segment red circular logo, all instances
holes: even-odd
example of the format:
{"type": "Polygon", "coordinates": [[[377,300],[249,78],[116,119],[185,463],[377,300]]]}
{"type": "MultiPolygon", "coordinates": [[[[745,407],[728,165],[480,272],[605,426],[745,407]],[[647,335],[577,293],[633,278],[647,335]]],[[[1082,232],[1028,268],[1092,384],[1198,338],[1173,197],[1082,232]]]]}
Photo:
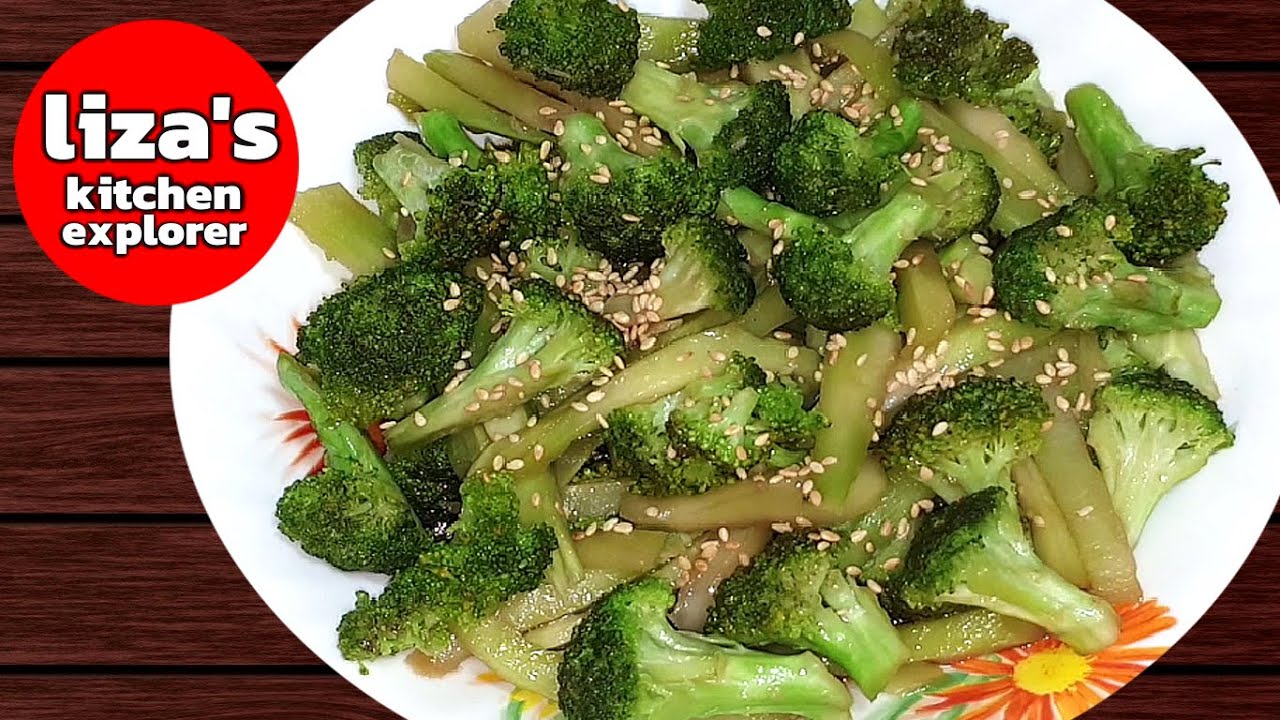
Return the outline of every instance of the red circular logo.
{"type": "Polygon", "coordinates": [[[47,255],[72,278],[101,295],[135,304],[160,305],[192,301],[221,290],[246,273],[271,247],[286,222],[295,194],[298,171],[297,139],[285,102],[271,78],[248,53],[221,35],[194,25],[170,21],[141,21],[110,28],[83,40],[57,60],[37,85],[21,115],[16,134],[14,168],[18,200],[30,230],[47,255]]]}

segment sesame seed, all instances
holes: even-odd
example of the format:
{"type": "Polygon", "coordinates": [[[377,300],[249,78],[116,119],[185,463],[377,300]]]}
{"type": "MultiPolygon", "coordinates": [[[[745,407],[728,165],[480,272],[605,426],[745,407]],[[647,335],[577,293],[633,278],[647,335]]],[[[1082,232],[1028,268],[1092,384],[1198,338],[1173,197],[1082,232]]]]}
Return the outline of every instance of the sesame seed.
{"type": "Polygon", "coordinates": [[[456,298],[452,298],[447,300],[443,302],[443,307],[445,311],[452,311],[457,309],[461,304],[461,300],[456,298]]]}
{"type": "Polygon", "coordinates": [[[823,500],[823,496],[819,491],[815,490],[809,494],[808,499],[815,507],[821,507],[823,500]]]}
{"type": "Polygon", "coordinates": [[[867,580],[867,588],[871,590],[874,594],[878,595],[883,593],[883,587],[873,580],[867,580]]]}
{"type": "Polygon", "coordinates": [[[413,416],[413,420],[415,425],[419,427],[424,427],[427,423],[425,416],[420,412],[415,412],[413,416]]]}
{"type": "Polygon", "coordinates": [[[949,423],[945,421],[941,421],[934,426],[931,431],[932,436],[936,437],[941,435],[947,431],[949,427],[949,423]]]}
{"type": "Polygon", "coordinates": [[[578,401],[576,401],[570,404],[573,409],[584,413],[589,411],[589,407],[585,404],[578,401]]]}
{"type": "Polygon", "coordinates": [[[927,481],[933,479],[935,475],[934,471],[930,468],[926,466],[922,466],[919,471],[919,475],[921,479],[927,481]]]}
{"type": "Polygon", "coordinates": [[[1036,309],[1040,314],[1047,315],[1051,314],[1052,310],[1052,306],[1046,301],[1042,299],[1037,299],[1035,302],[1036,309]]]}
{"type": "Polygon", "coordinates": [[[900,558],[894,557],[886,561],[883,565],[884,570],[888,572],[892,572],[896,570],[900,567],[902,562],[900,558]]]}
{"type": "Polygon", "coordinates": [[[510,460],[506,465],[506,468],[513,471],[517,471],[524,468],[525,464],[524,460],[518,458],[510,460]]]}
{"type": "Polygon", "coordinates": [[[1086,506],[1079,509],[1076,513],[1081,518],[1087,517],[1093,513],[1094,507],[1092,506],[1086,506]]]}
{"type": "Polygon", "coordinates": [[[391,248],[382,248],[382,254],[389,259],[394,259],[397,257],[395,252],[390,249],[391,248]]]}
{"type": "Polygon", "coordinates": [[[1060,225],[1055,228],[1055,231],[1060,237],[1067,238],[1071,237],[1073,233],[1070,227],[1064,225],[1060,225]]]}
{"type": "Polygon", "coordinates": [[[757,35],[763,38],[770,38],[773,34],[772,30],[767,26],[761,25],[756,29],[757,35]]]}
{"type": "Polygon", "coordinates": [[[1065,397],[1059,396],[1055,399],[1055,405],[1061,410],[1065,412],[1069,410],[1071,406],[1069,401],[1065,397]]]}
{"type": "Polygon", "coordinates": [[[1112,215],[1108,215],[1104,221],[1104,225],[1105,229],[1109,232],[1115,229],[1117,224],[1117,220],[1116,216],[1112,215]]]}
{"type": "Polygon", "coordinates": [[[923,178],[916,177],[912,177],[910,181],[913,185],[923,187],[928,185],[928,182],[923,178]]]}

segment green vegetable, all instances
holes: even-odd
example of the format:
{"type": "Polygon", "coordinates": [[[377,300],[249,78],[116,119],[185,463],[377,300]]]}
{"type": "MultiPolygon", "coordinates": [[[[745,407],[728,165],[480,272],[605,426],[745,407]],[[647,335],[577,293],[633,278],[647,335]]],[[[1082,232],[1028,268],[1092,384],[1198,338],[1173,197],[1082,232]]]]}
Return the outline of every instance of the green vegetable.
{"type": "Polygon", "coordinates": [[[908,184],[849,231],[840,231],[812,217],[783,206],[769,202],[743,187],[723,194],[725,211],[748,228],[782,235],[786,244],[775,264],[774,273],[786,302],[810,324],[833,332],[863,328],[893,312],[897,297],[890,275],[893,264],[909,244],[923,235],[946,241],[982,226],[990,219],[999,195],[999,185],[989,167],[974,153],[954,152],[942,172],[916,184],[908,184]]]}
{"type": "Polygon", "coordinates": [[[448,392],[423,405],[385,433],[388,445],[395,453],[404,454],[462,428],[507,415],[530,398],[546,390],[584,382],[623,351],[623,340],[615,328],[543,280],[533,280],[524,282],[498,300],[508,327],[475,368],[448,392]],[[510,385],[511,378],[517,380],[518,385],[510,385]]]}
{"type": "Polygon", "coordinates": [[[813,39],[848,26],[852,19],[852,7],[846,0],[698,0],[708,9],[709,17],[702,22],[699,30],[697,67],[706,70],[723,69],[735,64],[754,59],[767,60],[787,52],[803,42],[804,38],[813,39]]]}
{"type": "Polygon", "coordinates": [[[1120,251],[1134,236],[1134,218],[1120,206],[1084,198],[1033,225],[1017,231],[997,252],[993,265],[998,302],[1020,320],[1048,327],[1089,329],[1110,328],[1143,334],[1207,326],[1216,316],[1222,302],[1209,273],[1198,265],[1161,269],[1133,265],[1120,251]]]}
{"type": "Polygon", "coordinates": [[[777,148],[775,160],[775,181],[782,201],[802,212],[817,216],[828,216],[871,208],[879,202],[884,187],[906,179],[899,156],[915,145],[922,117],[919,104],[912,101],[899,102],[900,115],[896,118],[886,116],[867,133],[833,113],[817,110],[811,111],[798,122],[791,136],[777,148]]]}
{"type": "Polygon", "coordinates": [[[1088,442],[1093,449],[1130,541],[1136,544],[1152,511],[1170,490],[1202,469],[1213,454],[1234,445],[1234,435],[1216,404],[1188,383],[1172,378],[1160,371],[1133,370],[1123,372],[1098,391],[1094,399],[1095,413],[1089,424],[1088,442]]]}
{"type": "Polygon", "coordinates": [[[333,184],[307,190],[297,195],[289,219],[306,235],[307,239],[322,250],[327,258],[340,263],[356,275],[367,275],[389,267],[395,261],[395,232],[358,201],[341,185],[333,184]]]}
{"type": "Polygon", "coordinates": [[[562,171],[561,188],[564,209],[587,246],[601,253],[618,265],[634,262],[650,262],[662,254],[661,235],[664,230],[687,214],[709,214],[713,206],[713,191],[700,183],[696,167],[672,151],[646,158],[633,154],[621,146],[599,119],[592,115],[578,114],[565,119],[563,134],[559,138],[560,151],[569,170],[562,171]]]}
{"type": "Polygon", "coordinates": [[[1112,645],[1119,638],[1119,620],[1110,605],[1073,586],[1044,565],[1034,553],[1004,487],[995,486],[966,497],[926,516],[895,580],[897,596],[914,610],[925,611],[952,603],[981,608],[1020,619],[1042,627],[1081,654],[1096,653],[1112,645]]]}
{"type": "Polygon", "coordinates": [[[895,4],[892,14],[895,27],[893,50],[897,58],[896,76],[907,90],[922,97],[938,99],[957,97],[979,103],[990,102],[1002,91],[1017,87],[1037,69],[1038,59],[1032,46],[1022,39],[1005,37],[1009,25],[992,20],[984,11],[968,8],[962,0],[907,0],[895,4]]]}
{"type": "Polygon", "coordinates": [[[857,584],[836,561],[833,553],[820,550],[814,542],[802,534],[779,536],[748,566],[725,580],[716,591],[716,602],[708,617],[707,631],[756,647],[782,646],[790,649],[815,652],[843,669],[871,699],[881,692],[906,659],[908,651],[872,591],[857,584]]]}
{"type": "Polygon", "coordinates": [[[1229,186],[1211,179],[1204,170],[1208,163],[1197,162],[1204,152],[1201,148],[1173,150],[1153,146],[1141,137],[1107,93],[1095,85],[1085,85],[1068,92],[1067,107],[1076,125],[1077,137],[1098,178],[1098,194],[1125,204],[1134,218],[1132,234],[1116,244],[1130,261],[1138,265],[1163,266],[1188,253],[1199,250],[1212,240],[1226,218],[1229,186]]]}
{"type": "Polygon", "coordinates": [[[369,276],[360,277],[324,300],[308,317],[298,334],[299,361],[320,371],[324,398],[334,415],[363,428],[377,422],[400,417],[437,394],[455,373],[452,367],[470,342],[482,300],[482,289],[460,275],[407,262],[369,276]],[[454,286],[458,288],[456,308],[448,312],[444,308],[454,286]]]}
{"type": "Polygon", "coordinates": [[[890,476],[922,480],[944,499],[950,502],[993,486],[1012,489],[1010,473],[1014,464],[1034,453],[1040,447],[1042,427],[1049,418],[1049,412],[1036,389],[1016,381],[984,377],[974,377],[950,389],[942,389],[910,399],[883,434],[878,448],[885,458],[890,476]]]}
{"type": "Polygon", "coordinates": [[[614,97],[630,79],[639,56],[640,26],[637,13],[604,0],[513,0],[508,10],[496,18],[496,27],[506,34],[500,46],[501,53],[517,68],[567,89],[593,96],[614,97]]]}
{"type": "Polygon", "coordinates": [[[811,654],[780,656],[748,649],[731,642],[674,629],[665,616],[675,600],[670,587],[662,580],[647,579],[622,587],[594,607],[574,632],[559,671],[559,703],[566,720],[689,720],[717,715],[786,713],[816,720],[845,720],[853,702],[845,687],[825,669],[820,660],[811,654]]]}
{"type": "Polygon", "coordinates": [[[488,476],[473,475],[462,484],[463,510],[449,543],[438,545],[424,552],[415,564],[400,571],[376,599],[362,591],[357,594],[355,608],[344,616],[339,626],[339,647],[347,659],[366,661],[412,649],[433,652],[449,646],[455,628],[470,629],[487,618],[511,595],[537,588],[549,566],[556,541],[552,529],[544,524],[522,525],[521,502],[515,491],[514,480],[507,474],[488,476]]]}
{"type": "Polygon", "coordinates": [[[622,92],[621,98],[639,114],[647,116],[659,127],[668,133],[678,148],[692,148],[707,183],[716,190],[744,185],[763,188],[771,176],[775,150],[789,132],[791,119],[786,89],[777,81],[748,86],[736,81],[720,84],[704,84],[691,75],[681,75],[665,70],[650,61],[637,64],[635,76],[622,92]]]}

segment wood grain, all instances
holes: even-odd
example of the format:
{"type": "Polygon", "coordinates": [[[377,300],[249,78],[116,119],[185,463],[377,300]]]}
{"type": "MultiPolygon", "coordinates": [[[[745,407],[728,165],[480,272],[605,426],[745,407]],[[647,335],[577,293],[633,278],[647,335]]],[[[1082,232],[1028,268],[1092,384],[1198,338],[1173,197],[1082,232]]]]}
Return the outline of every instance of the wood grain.
{"type": "MultiPolygon", "coordinates": [[[[196,677],[155,676],[147,677],[56,676],[0,677],[0,716],[10,720],[120,720],[316,720],[392,720],[395,716],[337,676],[303,677],[240,676],[196,677]]],[[[1254,720],[1280,715],[1280,695],[1274,692],[1275,680],[1269,677],[1221,677],[1206,673],[1181,676],[1163,676],[1147,673],[1086,715],[1089,720],[1254,720]]]]}
{"type": "Polygon", "coordinates": [[[305,720],[390,720],[397,717],[336,675],[317,677],[267,677],[240,675],[212,677],[68,677],[64,676],[0,677],[0,716],[10,720],[63,720],[73,716],[80,720],[305,720]]]}
{"type": "Polygon", "coordinates": [[[68,277],[45,256],[24,225],[0,225],[0,265],[5,271],[5,280],[0,284],[0,357],[166,357],[168,352],[169,308],[128,305],[97,295],[68,277]]]}
{"type": "MultiPolygon", "coordinates": [[[[230,560],[212,528],[202,524],[56,524],[33,522],[0,525],[0,545],[7,554],[0,580],[5,592],[6,641],[0,644],[0,665],[41,664],[193,665],[312,664],[317,662],[266,608],[230,560]]],[[[1274,611],[1275,580],[1270,571],[1280,563],[1280,527],[1271,527],[1244,570],[1187,641],[1169,654],[1161,665],[1195,665],[1212,664],[1280,666],[1280,617],[1274,611]]]]}
{"type": "Polygon", "coordinates": [[[105,525],[13,523],[0,526],[0,546],[7,556],[0,573],[4,597],[5,633],[0,648],[0,665],[40,664],[69,665],[102,664],[131,665],[279,665],[314,664],[318,662],[263,604],[229,558],[209,525],[105,525]]]}
{"type": "MultiPolygon", "coordinates": [[[[6,5],[6,31],[0,37],[0,62],[51,60],[84,36],[115,23],[141,18],[171,18],[201,24],[226,35],[263,61],[289,61],[297,59],[364,4],[366,0],[264,0],[231,8],[225,0],[82,0],[73,4],[45,0],[10,0],[6,5]],[[38,28],[40,32],[20,33],[20,27],[38,28]]],[[[1280,26],[1275,25],[1275,12],[1270,0],[1240,0],[1209,3],[1192,0],[1114,0],[1114,4],[1148,30],[1185,61],[1280,61],[1280,26]],[[1247,27],[1249,42],[1241,42],[1238,32],[1247,27]]]]}
{"type": "Polygon", "coordinates": [[[83,369],[7,368],[0,371],[0,434],[6,441],[0,444],[0,514],[37,513],[203,513],[189,476],[176,431],[168,385],[166,368],[83,369]]]}

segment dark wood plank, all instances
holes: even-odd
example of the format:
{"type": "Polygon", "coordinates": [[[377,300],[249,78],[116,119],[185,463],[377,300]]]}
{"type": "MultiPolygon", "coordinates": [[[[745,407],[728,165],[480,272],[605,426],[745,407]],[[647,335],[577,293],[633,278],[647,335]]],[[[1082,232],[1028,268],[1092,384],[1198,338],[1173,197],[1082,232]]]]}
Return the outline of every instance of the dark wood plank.
{"type": "Polygon", "coordinates": [[[181,20],[204,26],[226,35],[262,61],[295,61],[342,22],[367,4],[368,0],[260,0],[252,4],[222,0],[82,0],[73,4],[52,0],[11,0],[6,3],[6,32],[0,35],[0,61],[52,61],[68,48],[91,33],[118,23],[145,18],[181,20]]]}
{"type": "Polygon", "coordinates": [[[0,526],[0,544],[8,558],[0,572],[5,608],[5,640],[0,645],[0,665],[43,664],[193,665],[293,665],[319,662],[270,612],[239,573],[209,525],[59,525],[18,523],[0,526]]]}
{"type": "MultiPolygon", "coordinates": [[[[5,593],[6,641],[0,645],[0,664],[237,665],[264,663],[309,664],[317,662],[263,605],[230,560],[211,527],[195,524],[105,525],[19,523],[0,526],[0,545],[7,555],[0,578],[5,593]]],[[[1177,646],[1161,664],[1194,665],[1213,664],[1280,666],[1280,619],[1274,611],[1275,581],[1271,570],[1280,564],[1280,526],[1267,531],[1247,567],[1187,640],[1177,646]]]]}
{"type": "Polygon", "coordinates": [[[189,476],[176,432],[166,368],[90,369],[7,368],[0,371],[0,434],[6,441],[0,444],[0,514],[33,513],[199,513],[203,511],[189,476]]]}
{"type": "Polygon", "coordinates": [[[1218,0],[1211,2],[1197,2],[1193,0],[1109,0],[1112,4],[1140,24],[1185,62],[1217,61],[1280,61],[1280,48],[1272,37],[1262,41],[1255,33],[1261,31],[1264,36],[1274,32],[1280,33],[1280,6],[1270,0],[1218,0]],[[1250,41],[1241,42],[1241,32],[1247,30],[1250,41]]]}
{"type": "Polygon", "coordinates": [[[0,677],[0,716],[10,720],[62,720],[74,716],[81,720],[260,720],[267,718],[274,720],[392,720],[397,717],[336,675],[316,677],[263,677],[249,675],[241,676],[197,677],[154,676],[150,677],[0,677]]]}
{"type": "Polygon", "coordinates": [[[1273,187],[1280,188],[1280,133],[1276,132],[1272,109],[1280,106],[1280,73],[1202,72],[1197,75],[1231,116],[1252,148],[1270,177],[1273,187]]]}
{"type": "MultiPolygon", "coordinates": [[[[337,676],[308,677],[221,676],[217,677],[68,677],[64,676],[0,677],[0,716],[10,720],[117,720],[124,717],[133,720],[297,720],[390,720],[397,717],[337,676]]],[[[1273,692],[1279,679],[1272,677],[1221,677],[1208,674],[1172,677],[1146,674],[1089,713],[1089,720],[1252,720],[1273,717],[1280,712],[1280,696],[1273,692]]]]}
{"type": "MultiPolygon", "coordinates": [[[[6,26],[12,29],[0,36],[0,61],[51,60],[84,36],[115,23],[141,18],[173,18],[204,25],[227,35],[262,60],[281,61],[296,60],[345,19],[365,4],[365,0],[266,0],[252,4],[252,10],[220,0],[83,0],[75,4],[48,0],[12,0],[6,4],[6,26]],[[39,32],[18,32],[22,26],[39,32]]],[[[1115,4],[1187,61],[1280,61],[1280,31],[1276,5],[1268,0],[1218,0],[1212,3],[1189,0],[1115,0],[1115,4]],[[1249,42],[1240,42],[1238,31],[1248,28],[1249,42]]]]}
{"type": "Polygon", "coordinates": [[[168,353],[169,308],[131,305],[117,302],[95,294],[71,279],[50,261],[33,239],[24,225],[0,225],[0,265],[5,271],[5,279],[0,288],[0,357],[165,357],[168,353]]]}

